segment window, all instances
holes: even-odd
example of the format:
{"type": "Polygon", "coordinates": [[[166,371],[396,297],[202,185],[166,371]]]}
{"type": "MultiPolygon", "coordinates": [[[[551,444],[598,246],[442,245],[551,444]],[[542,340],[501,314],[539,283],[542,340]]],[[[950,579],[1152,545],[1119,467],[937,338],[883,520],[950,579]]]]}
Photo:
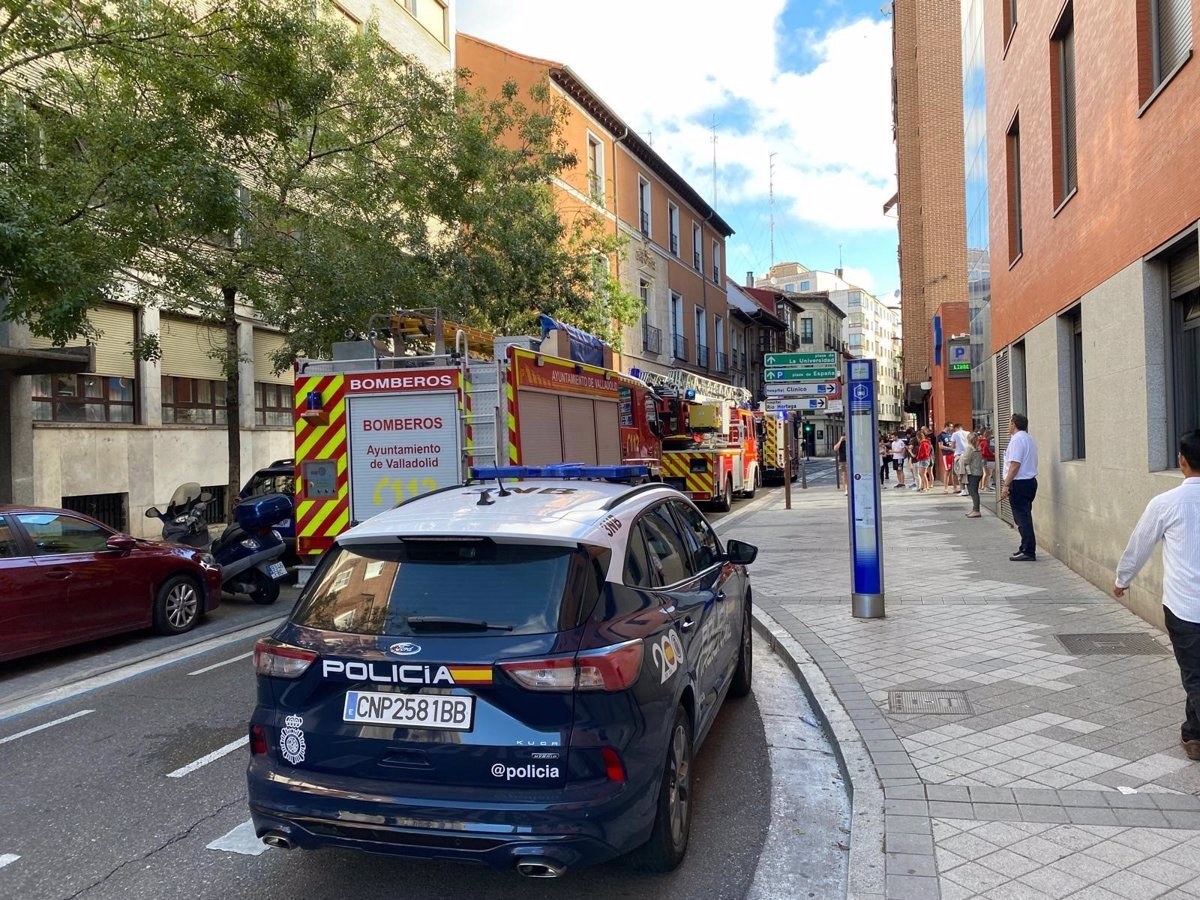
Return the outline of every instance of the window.
{"type": "Polygon", "coordinates": [[[1060,389],[1060,421],[1068,426],[1061,430],[1061,454],[1063,459],[1082,459],[1086,456],[1085,441],[1082,316],[1080,307],[1076,307],[1059,316],[1059,346],[1060,358],[1065,360],[1068,377],[1062,381],[1060,389]]]}
{"type": "Polygon", "coordinates": [[[133,423],[135,419],[135,380],[131,378],[84,374],[59,374],[32,375],[33,420],[45,422],[93,423],[133,423]]]}
{"type": "Polygon", "coordinates": [[[1173,343],[1173,379],[1175,386],[1174,434],[1170,440],[1173,447],[1181,434],[1200,427],[1200,256],[1197,249],[1197,236],[1194,232],[1180,242],[1181,246],[1168,256],[1165,261],[1168,295],[1170,299],[1173,343]]]}
{"type": "Polygon", "coordinates": [[[124,493],[99,494],[62,497],[60,505],[63,508],[89,516],[120,532],[124,532],[128,530],[127,499],[128,495],[124,493]]]}
{"type": "Polygon", "coordinates": [[[661,504],[642,516],[640,524],[646,543],[650,565],[658,585],[663,586],[675,585],[689,578],[692,574],[685,548],[674,522],[665,504],[661,504]]]}
{"type": "Polygon", "coordinates": [[[709,365],[708,353],[709,353],[705,311],[698,307],[694,309],[697,352],[696,366],[706,367],[709,365]]]}
{"type": "Polygon", "coordinates": [[[808,344],[813,344],[813,318],[801,318],[801,343],[808,344]]]}
{"type": "Polygon", "coordinates": [[[679,256],[680,252],[680,239],[679,228],[680,224],[678,207],[673,203],[668,202],[668,218],[670,242],[670,251],[674,256],[679,256]]]}
{"type": "Polygon", "coordinates": [[[854,333],[849,335],[848,345],[853,348],[861,348],[863,340],[863,337],[861,333],[854,333]]]}
{"type": "Polygon", "coordinates": [[[1017,0],[1003,0],[1004,6],[1004,40],[1006,47],[1017,24],[1017,0]]]}
{"type": "Polygon", "coordinates": [[[698,271],[703,271],[702,238],[702,230],[700,225],[694,223],[692,227],[693,243],[693,262],[694,268],[698,271]]]}
{"type": "Polygon", "coordinates": [[[800,291],[802,292],[809,291],[811,287],[811,281],[802,281],[800,284],[800,291]]]}
{"type": "Polygon", "coordinates": [[[0,516],[0,559],[10,559],[23,555],[23,550],[17,539],[16,535],[8,521],[5,517],[0,516]]]}
{"type": "Polygon", "coordinates": [[[794,292],[796,288],[795,283],[789,283],[784,285],[784,290],[788,292],[794,292]]]}
{"type": "Polygon", "coordinates": [[[655,585],[649,559],[640,527],[635,526],[631,531],[628,543],[627,557],[624,572],[624,583],[629,586],[643,588],[649,588],[655,585]]]}
{"type": "MultiPolygon", "coordinates": [[[[260,382],[255,384],[255,423],[260,426],[285,427],[294,427],[293,398],[292,390],[287,384],[264,383],[260,382]]],[[[224,383],[218,388],[223,394],[224,383]]]]}
{"type": "Polygon", "coordinates": [[[605,193],[603,144],[599,139],[589,133],[587,143],[587,165],[588,187],[589,194],[594,201],[603,205],[605,193]]]}
{"type": "Polygon", "coordinates": [[[651,201],[650,184],[646,179],[639,176],[638,188],[639,192],[639,198],[640,230],[643,235],[649,236],[651,229],[651,201]]]}
{"type": "Polygon", "coordinates": [[[1009,254],[1010,264],[1015,262],[1021,256],[1023,247],[1022,236],[1019,115],[1014,117],[1006,135],[1006,157],[1007,171],[1009,254]]]}
{"type": "Polygon", "coordinates": [[[672,291],[670,296],[671,312],[671,318],[672,358],[682,360],[687,357],[687,343],[684,335],[683,298],[679,293],[672,291]]]}
{"type": "Polygon", "coordinates": [[[1139,84],[1142,102],[1146,101],[1155,90],[1171,77],[1174,73],[1190,56],[1192,48],[1191,17],[1192,13],[1190,0],[1148,0],[1149,28],[1139,29],[1139,35],[1144,34],[1139,42],[1139,84]]]}
{"type": "Polygon", "coordinates": [[[164,424],[226,424],[226,383],[222,381],[168,376],[162,376],[162,418],[164,424]]]}
{"type": "Polygon", "coordinates": [[[1051,67],[1052,79],[1051,104],[1053,144],[1055,205],[1062,205],[1077,188],[1075,56],[1072,3],[1067,2],[1051,40],[1051,67]]]}
{"type": "Polygon", "coordinates": [[[721,554],[720,544],[715,534],[701,513],[689,504],[678,501],[671,501],[671,506],[680,522],[682,534],[691,552],[695,564],[694,568],[696,572],[701,572],[716,564],[721,554]]]}
{"type": "Polygon", "coordinates": [[[106,543],[110,533],[100,526],[72,516],[52,513],[28,513],[15,516],[33,541],[35,555],[41,555],[100,552],[107,549],[106,543]]]}
{"type": "Polygon", "coordinates": [[[720,244],[714,239],[711,246],[712,258],[712,275],[713,281],[719,284],[721,272],[720,269],[721,265],[720,258],[720,244]]]}

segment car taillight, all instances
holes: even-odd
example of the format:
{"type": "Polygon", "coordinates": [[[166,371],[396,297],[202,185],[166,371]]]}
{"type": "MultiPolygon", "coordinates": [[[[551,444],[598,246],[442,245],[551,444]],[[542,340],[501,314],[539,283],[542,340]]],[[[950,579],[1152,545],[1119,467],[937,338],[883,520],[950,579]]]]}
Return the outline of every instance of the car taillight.
{"type": "Polygon", "coordinates": [[[624,690],[632,686],[639,676],[643,658],[643,646],[640,638],[605,648],[580,653],[575,657],[567,657],[503,662],[498,665],[523,687],[541,691],[600,690],[609,692],[624,690]]]}
{"type": "Polygon", "coordinates": [[[263,726],[255,724],[250,727],[250,740],[249,742],[252,755],[262,755],[267,753],[268,749],[266,732],[263,726]]]}
{"type": "Polygon", "coordinates": [[[281,643],[268,638],[257,641],[254,652],[254,660],[256,673],[263,676],[293,679],[303,674],[318,657],[317,652],[281,643]]]}
{"type": "Polygon", "coordinates": [[[626,776],[622,761],[618,753],[614,748],[608,747],[601,747],[601,754],[605,767],[606,775],[610,781],[621,783],[625,782],[626,776]]]}

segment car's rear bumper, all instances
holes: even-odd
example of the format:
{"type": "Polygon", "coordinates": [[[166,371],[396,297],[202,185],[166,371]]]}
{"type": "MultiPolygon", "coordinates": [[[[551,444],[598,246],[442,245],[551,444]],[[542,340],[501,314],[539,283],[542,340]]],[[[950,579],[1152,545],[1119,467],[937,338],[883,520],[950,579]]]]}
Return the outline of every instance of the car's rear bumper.
{"type": "Polygon", "coordinates": [[[603,862],[637,847],[649,837],[658,791],[625,789],[589,802],[576,800],[546,803],[490,802],[476,798],[447,800],[378,792],[379,782],[324,775],[275,766],[267,757],[253,757],[248,773],[250,809],[257,837],[273,831],[286,837],[294,846],[304,849],[334,846],[394,855],[481,863],[497,869],[511,869],[524,860],[545,860],[564,870],[603,862]]]}

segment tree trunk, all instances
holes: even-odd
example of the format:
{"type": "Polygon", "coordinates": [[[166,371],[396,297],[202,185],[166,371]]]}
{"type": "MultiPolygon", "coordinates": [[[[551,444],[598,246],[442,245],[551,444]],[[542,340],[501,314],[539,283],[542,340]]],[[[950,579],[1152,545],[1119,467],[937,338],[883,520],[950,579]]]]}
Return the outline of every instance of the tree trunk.
{"type": "Polygon", "coordinates": [[[225,367],[226,371],[226,406],[228,449],[227,513],[231,521],[241,485],[240,466],[240,352],[238,336],[238,323],[236,313],[237,287],[222,287],[224,303],[224,323],[226,335],[225,367]]]}

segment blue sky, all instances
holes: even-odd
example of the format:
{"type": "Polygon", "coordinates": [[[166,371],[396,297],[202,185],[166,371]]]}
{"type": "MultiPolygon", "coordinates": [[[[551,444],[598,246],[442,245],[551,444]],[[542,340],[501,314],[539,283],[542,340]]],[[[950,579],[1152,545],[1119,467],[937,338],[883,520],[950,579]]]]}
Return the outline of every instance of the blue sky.
{"type": "Polygon", "coordinates": [[[565,63],[596,91],[711,203],[735,230],[726,253],[728,275],[741,282],[748,270],[763,274],[771,263],[770,154],[774,152],[775,262],[799,261],[813,268],[831,270],[838,265],[839,244],[848,279],[888,298],[898,287],[896,214],[885,216],[881,209],[896,189],[890,115],[891,20],[881,10],[881,0],[745,0],[740,5],[712,0],[614,0],[596,7],[571,0],[461,0],[457,5],[457,29],[521,51],[565,63]],[[713,171],[713,123],[716,131],[716,180],[713,171]]]}

